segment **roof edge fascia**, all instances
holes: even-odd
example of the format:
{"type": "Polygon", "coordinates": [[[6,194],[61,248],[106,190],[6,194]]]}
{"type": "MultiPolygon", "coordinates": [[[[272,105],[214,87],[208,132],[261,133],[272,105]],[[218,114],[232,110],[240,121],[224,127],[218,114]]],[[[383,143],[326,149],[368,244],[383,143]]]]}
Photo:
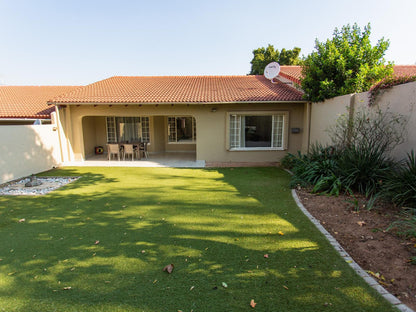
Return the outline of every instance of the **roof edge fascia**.
{"type": "Polygon", "coordinates": [[[7,118],[0,117],[0,121],[29,121],[42,120],[49,121],[52,119],[50,118],[38,118],[30,117],[24,118],[18,117],[14,118],[10,117],[5,117],[7,118]]]}
{"type": "Polygon", "coordinates": [[[101,106],[108,105],[120,106],[131,105],[218,105],[241,104],[271,104],[294,103],[308,103],[308,100],[291,100],[289,101],[244,101],[222,102],[162,102],[164,103],[156,102],[98,102],[61,102],[47,103],[53,105],[72,105],[70,106],[93,105],[101,106]]]}

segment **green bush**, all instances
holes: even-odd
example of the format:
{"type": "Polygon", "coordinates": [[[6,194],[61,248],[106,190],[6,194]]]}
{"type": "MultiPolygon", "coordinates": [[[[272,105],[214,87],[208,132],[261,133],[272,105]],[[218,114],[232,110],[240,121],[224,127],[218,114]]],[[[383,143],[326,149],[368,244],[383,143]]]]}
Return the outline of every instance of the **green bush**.
{"type": "Polygon", "coordinates": [[[358,192],[364,195],[368,198],[374,196],[379,191],[383,181],[392,169],[394,165],[393,161],[386,156],[382,149],[377,148],[377,146],[363,146],[351,146],[343,150],[338,159],[338,168],[341,180],[345,187],[358,192]]]}
{"type": "Polygon", "coordinates": [[[416,208],[416,160],[415,153],[413,150],[407,154],[407,158],[403,163],[399,164],[395,170],[392,170],[383,182],[382,193],[384,197],[390,199],[395,204],[399,206],[403,206],[416,208]]]}
{"type": "Polygon", "coordinates": [[[280,164],[283,168],[291,170],[296,164],[298,160],[301,156],[300,152],[298,152],[298,156],[289,153],[284,156],[280,162],[280,164]]]}
{"type": "Polygon", "coordinates": [[[292,170],[294,174],[291,181],[291,187],[295,187],[299,186],[306,187],[313,187],[312,191],[319,193],[328,193],[332,195],[339,195],[342,188],[341,185],[341,181],[338,177],[337,160],[337,154],[335,149],[331,146],[324,146],[317,144],[312,146],[311,150],[308,154],[302,155],[299,153],[297,157],[293,155],[289,156],[285,163],[290,163],[292,166],[292,170]]]}

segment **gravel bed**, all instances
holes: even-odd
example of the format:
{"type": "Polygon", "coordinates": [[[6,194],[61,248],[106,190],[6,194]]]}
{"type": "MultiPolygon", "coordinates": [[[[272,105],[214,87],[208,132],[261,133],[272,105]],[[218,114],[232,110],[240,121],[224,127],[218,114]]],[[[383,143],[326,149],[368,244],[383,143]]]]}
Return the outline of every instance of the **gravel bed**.
{"type": "Polygon", "coordinates": [[[30,181],[30,176],[22,179],[8,183],[4,185],[0,185],[0,195],[42,195],[46,194],[67,184],[77,180],[80,177],[37,177],[38,182],[39,181],[43,183],[37,186],[27,187],[26,188],[25,184],[30,181]]]}

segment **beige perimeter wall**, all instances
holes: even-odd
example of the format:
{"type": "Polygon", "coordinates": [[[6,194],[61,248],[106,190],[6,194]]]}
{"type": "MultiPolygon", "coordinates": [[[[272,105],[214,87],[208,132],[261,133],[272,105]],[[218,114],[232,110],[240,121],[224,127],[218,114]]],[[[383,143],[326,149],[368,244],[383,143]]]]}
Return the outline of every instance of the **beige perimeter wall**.
{"type": "Polygon", "coordinates": [[[57,165],[60,161],[60,153],[58,135],[53,125],[5,125],[0,127],[0,184],[12,180],[51,169],[52,167],[57,165]]]}
{"type": "Polygon", "coordinates": [[[406,135],[404,143],[398,146],[393,150],[392,155],[397,160],[403,159],[407,153],[412,149],[416,150],[416,82],[412,82],[384,90],[377,98],[374,108],[369,108],[368,104],[369,100],[369,92],[360,93],[353,95],[347,95],[338,97],[317,103],[312,103],[311,114],[311,121],[310,144],[318,142],[324,144],[330,144],[330,139],[327,130],[335,123],[337,118],[342,114],[348,114],[349,106],[353,107],[357,110],[362,109],[380,109],[405,116],[407,120],[406,127],[406,135]]]}

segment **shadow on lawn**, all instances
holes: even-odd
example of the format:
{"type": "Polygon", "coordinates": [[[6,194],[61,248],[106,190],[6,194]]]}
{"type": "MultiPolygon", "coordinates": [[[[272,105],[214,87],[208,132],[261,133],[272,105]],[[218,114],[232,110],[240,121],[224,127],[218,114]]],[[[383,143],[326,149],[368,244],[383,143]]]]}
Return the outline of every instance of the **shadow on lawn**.
{"type": "MultiPolygon", "coordinates": [[[[0,258],[0,282],[0,298],[21,299],[23,303],[16,311],[68,310],[145,311],[241,311],[249,309],[249,301],[255,298],[257,311],[315,311],[332,308],[337,311],[361,311],[388,310],[373,294],[365,291],[362,283],[335,254],[329,245],[296,208],[287,187],[288,177],[279,170],[267,168],[238,168],[240,169],[199,170],[197,175],[186,169],[176,169],[164,175],[163,170],[149,169],[140,171],[144,176],[135,176],[131,168],[111,175],[90,172],[73,184],[42,198],[0,198],[0,233],[1,237],[0,258]],[[176,267],[171,275],[161,270],[170,262],[176,267]],[[24,217],[26,222],[17,222],[24,217]],[[126,183],[120,188],[121,181],[126,183]]],[[[80,174],[78,170],[62,170],[59,175],[80,174]]]]}

